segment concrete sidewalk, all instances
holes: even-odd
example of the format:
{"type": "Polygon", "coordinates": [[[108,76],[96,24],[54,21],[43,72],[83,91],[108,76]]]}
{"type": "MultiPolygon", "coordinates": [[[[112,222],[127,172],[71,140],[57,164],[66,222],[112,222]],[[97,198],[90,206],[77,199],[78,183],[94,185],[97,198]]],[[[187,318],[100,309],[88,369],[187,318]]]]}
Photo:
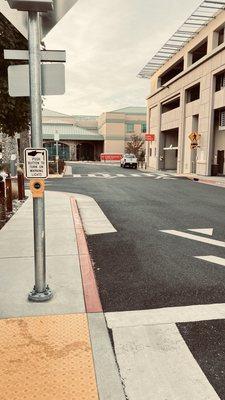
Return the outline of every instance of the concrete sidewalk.
{"type": "Polygon", "coordinates": [[[225,187],[225,176],[203,176],[195,174],[176,174],[176,176],[182,178],[182,177],[195,181],[206,184],[211,185],[225,187]]]}
{"type": "MultiPolygon", "coordinates": [[[[70,194],[46,192],[47,281],[55,296],[47,303],[30,303],[27,299],[28,292],[32,290],[34,283],[32,208],[32,198],[28,199],[13,218],[0,231],[0,314],[1,360],[0,373],[1,400],[37,400],[69,399],[74,400],[90,399],[109,400],[124,400],[125,396],[117,367],[95,283],[82,223],[76,207],[76,202],[70,194]]],[[[76,199],[81,207],[84,220],[87,214],[86,226],[90,228],[90,207],[94,207],[92,199],[77,194],[76,199]]],[[[101,214],[100,225],[105,218],[101,214]]],[[[96,228],[101,233],[101,225],[96,228]]],[[[108,226],[109,231],[114,229],[108,226]]]]}

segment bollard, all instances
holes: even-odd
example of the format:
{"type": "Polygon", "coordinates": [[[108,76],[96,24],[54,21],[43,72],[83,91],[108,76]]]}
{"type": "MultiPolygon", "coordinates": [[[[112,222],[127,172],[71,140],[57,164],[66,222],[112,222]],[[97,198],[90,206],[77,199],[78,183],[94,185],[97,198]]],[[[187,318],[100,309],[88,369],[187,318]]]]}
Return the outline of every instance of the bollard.
{"type": "Polygon", "coordinates": [[[18,188],[18,200],[23,200],[25,199],[25,195],[24,180],[24,174],[22,172],[18,172],[17,174],[18,188]]]}
{"type": "Polygon", "coordinates": [[[22,183],[22,192],[23,200],[25,200],[25,196],[26,198],[25,193],[25,179],[23,171],[22,173],[22,179],[21,177],[22,183]]]}
{"type": "Polygon", "coordinates": [[[0,221],[4,221],[6,220],[6,216],[5,201],[5,185],[3,180],[0,180],[0,221]]]}
{"type": "Polygon", "coordinates": [[[6,209],[8,213],[12,213],[13,209],[12,198],[12,189],[11,178],[7,177],[9,178],[6,178],[5,182],[6,198],[6,209]]]}

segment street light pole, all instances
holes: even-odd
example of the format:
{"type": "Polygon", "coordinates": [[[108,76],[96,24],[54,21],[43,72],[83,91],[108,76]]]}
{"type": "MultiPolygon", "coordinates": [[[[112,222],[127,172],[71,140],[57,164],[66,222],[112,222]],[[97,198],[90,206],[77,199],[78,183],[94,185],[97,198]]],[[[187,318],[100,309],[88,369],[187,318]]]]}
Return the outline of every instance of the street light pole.
{"type": "MultiPolygon", "coordinates": [[[[28,26],[29,48],[29,65],[30,87],[31,119],[31,132],[32,148],[42,148],[43,146],[42,128],[41,81],[41,71],[40,48],[40,28],[39,13],[35,11],[28,11],[28,26]]],[[[52,293],[47,284],[46,283],[46,262],[45,239],[45,210],[44,197],[42,198],[33,198],[33,205],[34,229],[34,251],[35,273],[35,285],[33,291],[29,293],[28,298],[30,301],[39,302],[43,302],[52,298],[52,293]]]]}

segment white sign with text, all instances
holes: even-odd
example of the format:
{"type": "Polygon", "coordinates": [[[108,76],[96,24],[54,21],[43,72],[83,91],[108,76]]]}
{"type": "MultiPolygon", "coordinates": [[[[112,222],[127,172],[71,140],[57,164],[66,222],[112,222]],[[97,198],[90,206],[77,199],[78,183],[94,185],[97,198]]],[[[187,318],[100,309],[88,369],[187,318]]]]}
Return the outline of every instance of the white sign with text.
{"type": "Polygon", "coordinates": [[[25,170],[25,174],[26,178],[30,179],[37,178],[41,178],[46,179],[48,176],[48,151],[44,148],[37,148],[39,149],[32,148],[28,148],[24,150],[25,170]]]}

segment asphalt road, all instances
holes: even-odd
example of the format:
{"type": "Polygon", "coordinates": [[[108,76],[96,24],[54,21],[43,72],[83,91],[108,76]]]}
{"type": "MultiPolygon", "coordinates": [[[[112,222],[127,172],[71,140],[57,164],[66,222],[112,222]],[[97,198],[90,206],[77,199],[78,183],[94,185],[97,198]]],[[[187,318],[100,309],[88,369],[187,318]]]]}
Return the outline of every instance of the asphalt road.
{"type": "MultiPolygon", "coordinates": [[[[84,194],[93,197],[116,229],[118,233],[88,236],[88,244],[94,264],[96,278],[104,311],[124,311],[204,304],[225,303],[225,248],[222,243],[225,239],[225,221],[224,217],[225,189],[193,182],[185,179],[170,179],[174,176],[163,176],[155,174],[145,177],[139,172],[114,166],[106,166],[87,164],[72,164],[73,173],[80,177],[67,177],[57,180],[48,180],[47,189],[52,190],[84,194]],[[189,229],[205,229],[214,228],[213,236],[190,232],[189,229]],[[195,258],[206,256],[220,257],[220,265],[195,258]],[[167,230],[179,231],[176,235],[161,232],[167,230]],[[191,240],[178,235],[194,234],[191,240]],[[125,177],[117,177],[122,173],[125,177]],[[95,175],[90,178],[88,174],[95,175]]],[[[225,400],[225,382],[224,378],[225,362],[225,320],[178,324],[178,328],[194,357],[221,399],[225,400]]]]}
{"type": "MultiPolygon", "coordinates": [[[[160,230],[177,230],[188,234],[188,229],[214,228],[213,239],[224,241],[225,237],[225,224],[224,215],[225,189],[197,183],[184,179],[157,179],[157,174],[153,177],[132,177],[133,173],[142,174],[134,170],[122,169],[117,166],[107,166],[83,164],[74,164],[73,169],[73,174],[81,174],[80,178],[66,178],[59,180],[50,181],[49,190],[59,190],[84,194],[94,197],[108,218],[117,230],[117,233],[102,235],[88,236],[88,243],[94,262],[97,281],[100,290],[101,300],[105,311],[115,311],[145,309],[199,304],[222,303],[225,299],[225,267],[194,258],[197,256],[213,256],[225,258],[225,248],[164,233],[160,230]],[[88,177],[87,174],[109,173],[110,178],[88,177]],[[123,178],[115,177],[118,173],[127,175],[123,178]]],[[[197,234],[202,238],[206,235],[197,234]]]]}

